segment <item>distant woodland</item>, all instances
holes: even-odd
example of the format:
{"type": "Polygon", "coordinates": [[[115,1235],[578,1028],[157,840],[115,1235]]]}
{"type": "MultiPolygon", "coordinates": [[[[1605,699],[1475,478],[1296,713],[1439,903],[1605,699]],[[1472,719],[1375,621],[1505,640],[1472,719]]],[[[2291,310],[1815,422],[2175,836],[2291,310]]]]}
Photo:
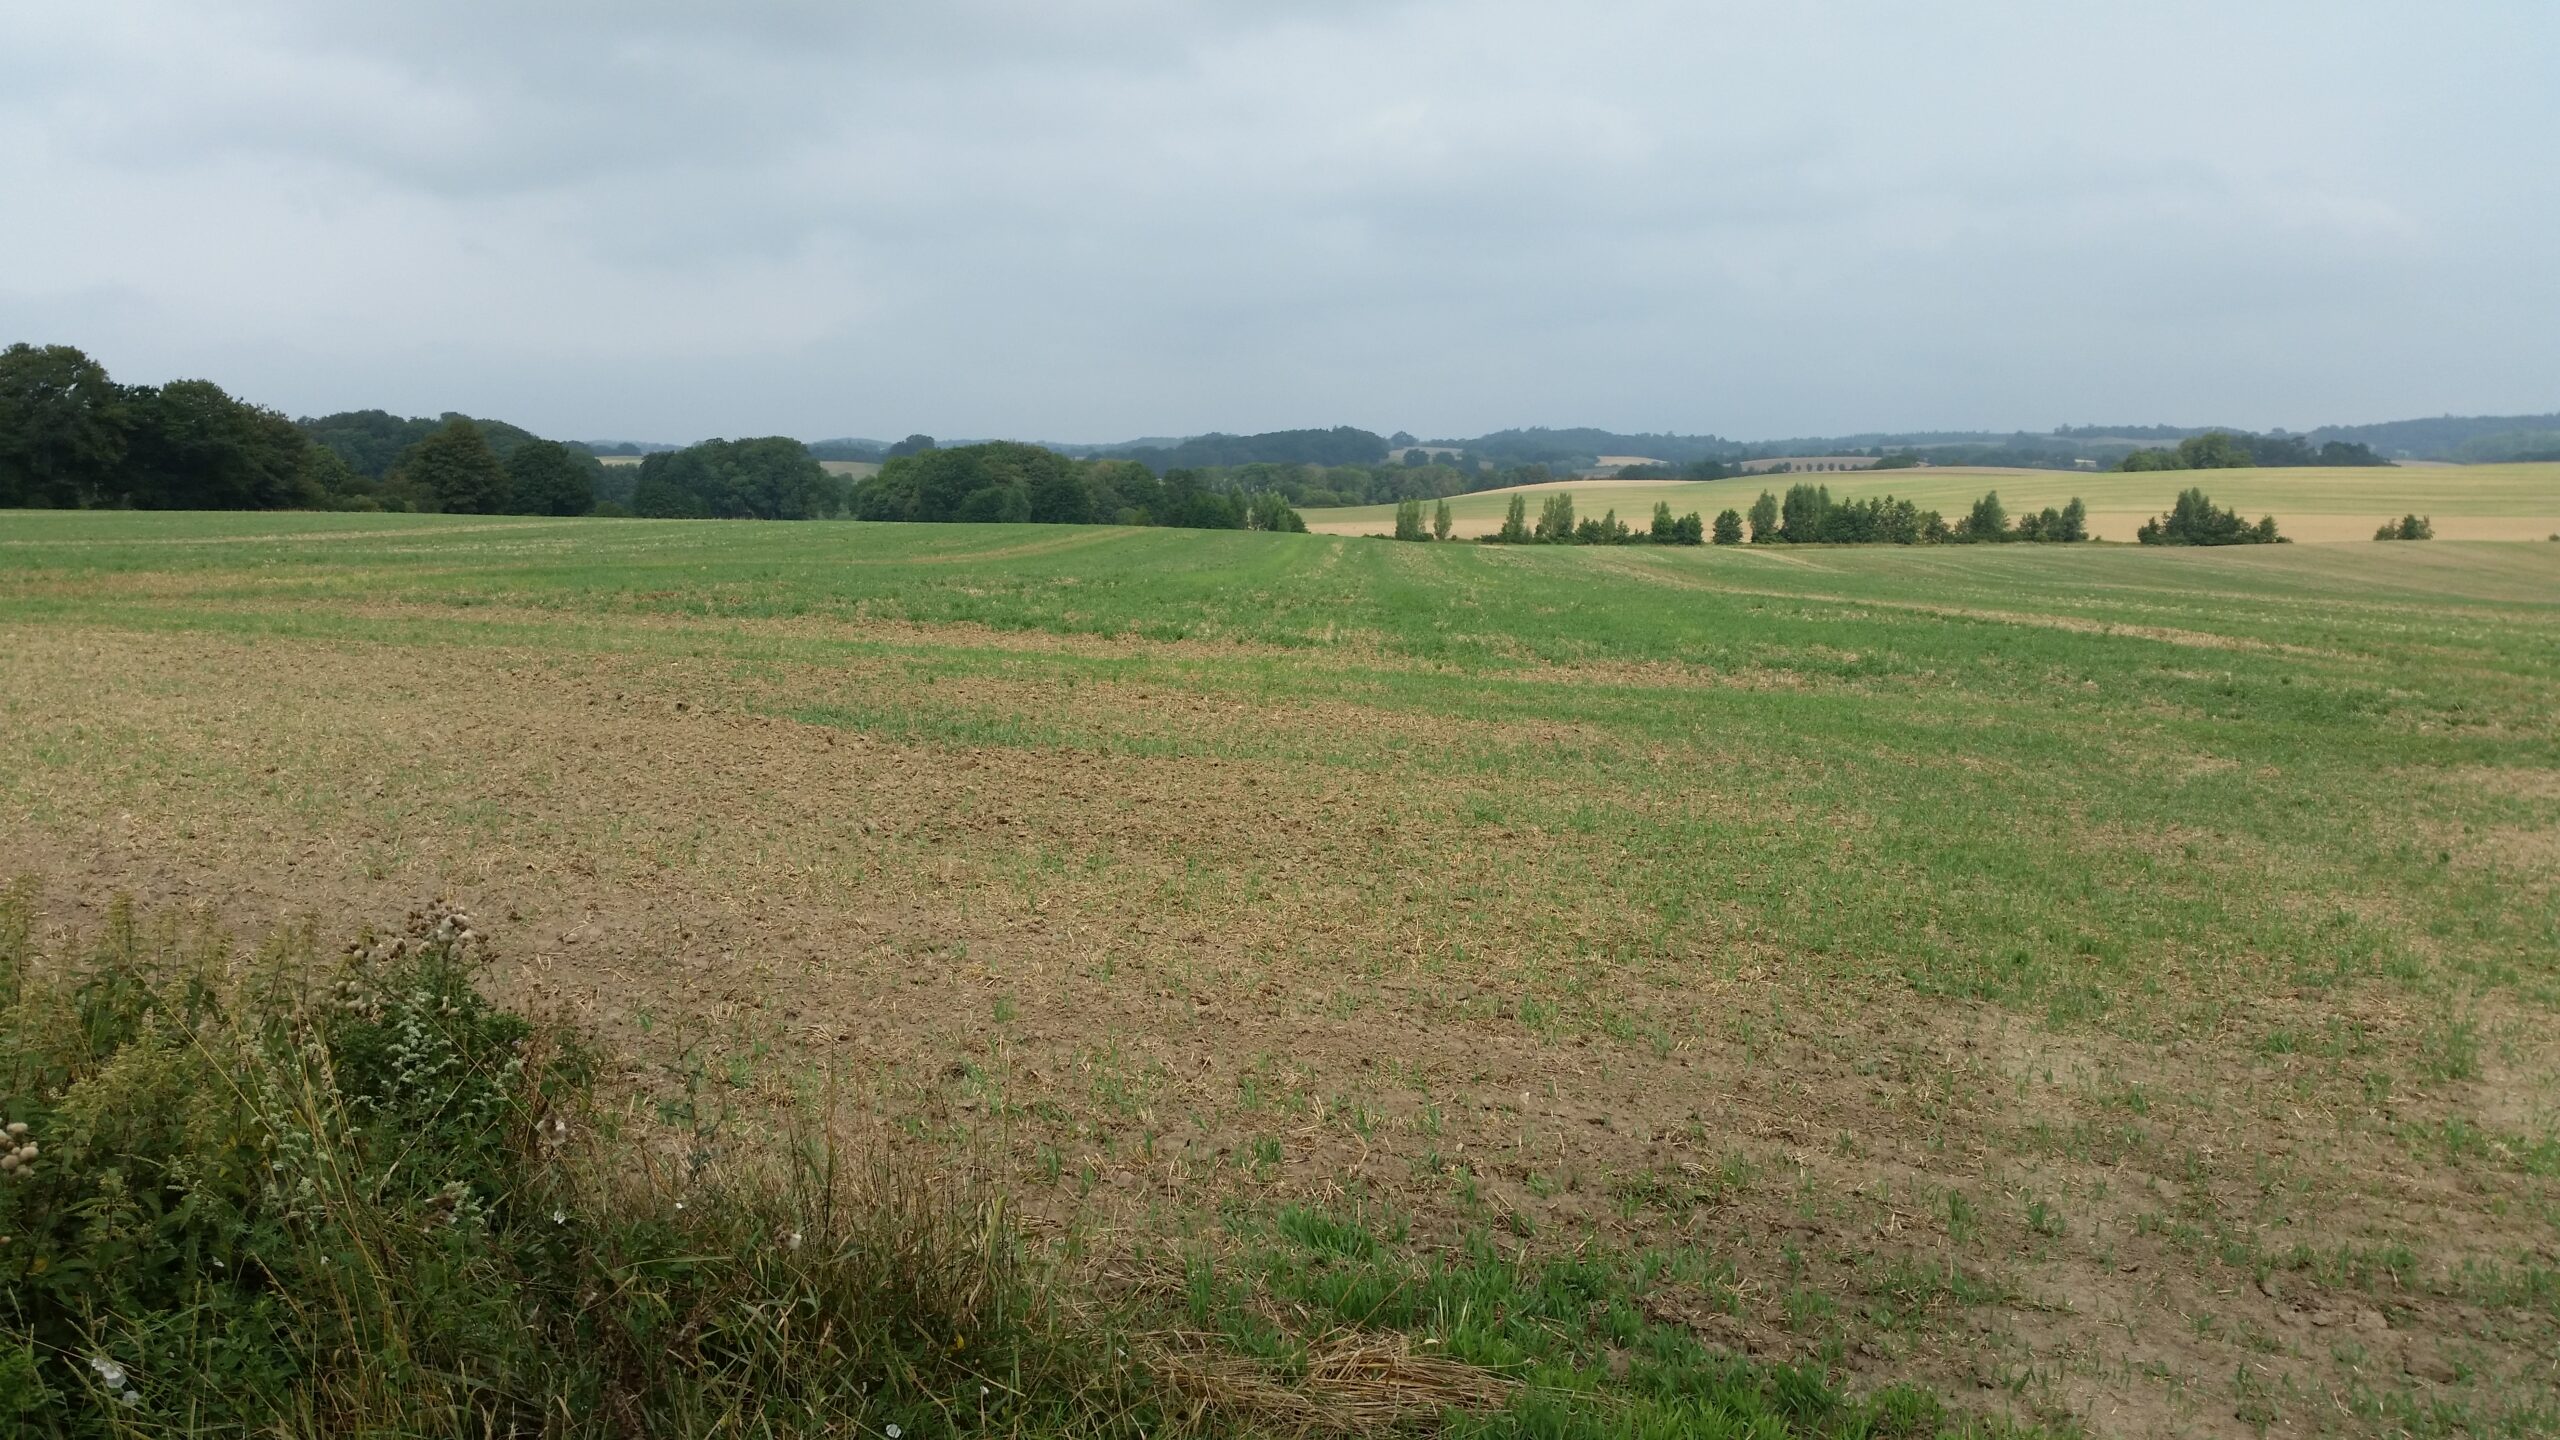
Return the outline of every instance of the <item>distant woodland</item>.
{"type": "Polygon", "coordinates": [[[1808,455],[1880,469],[1954,465],[2137,470],[2386,465],[2401,457],[2476,462],[2560,460],[2560,414],[2415,420],[2296,433],[2156,425],[2064,426],[2047,433],[1905,432],[1740,442],[1713,436],[1526,427],[1443,441],[1339,427],[1079,445],[986,441],[946,445],[923,433],[895,441],[750,437],[683,444],[551,440],[504,421],[458,414],[411,418],[376,409],[294,419],[200,379],[125,386],[77,347],[21,344],[0,351],[0,506],[178,509],[302,508],[683,518],[996,520],[1299,529],[1299,509],[1418,502],[1585,475],[1718,480],[1808,455]],[[878,463],[879,473],[856,481],[821,462],[878,463]]]}

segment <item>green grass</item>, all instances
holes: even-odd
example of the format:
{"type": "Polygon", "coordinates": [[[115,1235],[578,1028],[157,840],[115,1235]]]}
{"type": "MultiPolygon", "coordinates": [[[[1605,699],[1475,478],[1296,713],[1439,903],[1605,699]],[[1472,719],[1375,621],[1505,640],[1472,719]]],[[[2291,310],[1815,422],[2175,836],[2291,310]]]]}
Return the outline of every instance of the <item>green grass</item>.
{"type": "Polygon", "coordinates": [[[2550,1027],[2560,996],[2560,544],[1607,551],[1094,529],[268,516],[0,515],[0,806],[11,861],[91,883],[116,869],[326,905],[463,892],[523,906],[537,946],[588,913],[730,916],[718,975],[639,956],[584,993],[643,1052],[681,1031],[700,1085],[744,1093],[814,1032],[842,1037],[883,1076],[865,1097],[921,1145],[986,1162],[1068,1222],[1200,1240],[1197,1323],[1283,1381],[1352,1332],[1544,1377],[1524,1396],[1592,1396],[1579,1419],[1531,1426],[1531,1397],[1480,1422],[1529,1434],[1679,1428],[1647,1376],[1696,1385],[1729,1420],[1886,1427],[1904,1365],[1952,1404],[1990,1372],[2036,1416],[2074,1385],[2170,1397],[2194,1416],[2430,1416],[2437,1431],[2528,1435],[2548,1417],[2527,1360],[2551,1319],[2548,1247],[2560,1219],[2550,1027]],[[2441,1395],[2291,1325],[2268,1280],[2391,1310],[2392,1339],[2461,1359],[2441,1395]],[[1722,1275],[1830,1398],[1800,1414],[1779,1377],[1655,1313],[1722,1275]],[[1315,1197],[1381,1193],[1413,1230],[1351,1229],[1315,1197]],[[700,994],[736,985],[757,1029],[705,1043],[700,994]],[[2099,1279],[2083,1311],[2045,1310],[2056,1270],[2099,1279]]]}
{"type": "MultiPolygon", "coordinates": [[[[2437,545],[2207,554],[2039,549],[1605,553],[1105,530],[302,517],[14,515],[0,522],[0,615],[21,626],[94,627],[272,643],[712,657],[734,665],[744,706],[901,742],[1260,761],[1285,769],[1391,770],[1464,791],[1472,808],[1631,857],[1608,884],[1622,943],[1723,913],[1772,946],[1942,990],[2144,1023],[2162,954],[2195,973],[2248,959],[2300,981],[2387,976],[2423,934],[2491,984],[2549,986],[2552,890],[2502,865],[2448,866],[2407,824],[2530,823],[2544,806],[2457,783],[2466,773],[2549,770],[2560,757],[2549,710],[2560,661],[2560,547],[2437,545]],[[1455,726],[1453,742],[1409,749],[1388,730],[1158,727],[1141,713],[994,709],[933,682],[973,676],[1115,689],[1156,684],[1252,707],[1352,703],[1408,724],[1455,726]],[[885,664],[911,684],[795,695],[761,683],[766,666],[885,664]],[[1186,645],[1027,653],[951,631],[911,636],[878,621],[1186,645]],[[1637,803],[1663,786],[1728,802],[1705,808],[1637,803]],[[1521,734],[1560,724],[1587,738],[1561,750],[1521,734]],[[2374,922],[2369,900],[2424,918],[2417,930],[2374,922]]],[[[36,695],[4,702],[62,764],[100,737],[47,733],[36,695]]],[[[2451,1031],[2429,1065],[2461,1064],[2451,1031]]]]}

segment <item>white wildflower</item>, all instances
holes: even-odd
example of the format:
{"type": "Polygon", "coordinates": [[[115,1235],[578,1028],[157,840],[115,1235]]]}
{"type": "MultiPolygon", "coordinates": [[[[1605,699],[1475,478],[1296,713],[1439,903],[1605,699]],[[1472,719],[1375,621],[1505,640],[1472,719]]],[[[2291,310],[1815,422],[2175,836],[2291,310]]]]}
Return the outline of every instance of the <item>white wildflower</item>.
{"type": "Polygon", "coordinates": [[[901,1427],[893,1422],[884,1426],[884,1434],[888,1440],[898,1440],[903,1433],[901,1427]]]}
{"type": "Polygon", "coordinates": [[[566,1224],[567,1212],[561,1208],[555,1208],[551,1217],[556,1225],[566,1224]]]}
{"type": "Polygon", "coordinates": [[[127,1382],[127,1374],[117,1361],[103,1355],[95,1355],[90,1358],[90,1366],[109,1388],[123,1388],[127,1382]]]}

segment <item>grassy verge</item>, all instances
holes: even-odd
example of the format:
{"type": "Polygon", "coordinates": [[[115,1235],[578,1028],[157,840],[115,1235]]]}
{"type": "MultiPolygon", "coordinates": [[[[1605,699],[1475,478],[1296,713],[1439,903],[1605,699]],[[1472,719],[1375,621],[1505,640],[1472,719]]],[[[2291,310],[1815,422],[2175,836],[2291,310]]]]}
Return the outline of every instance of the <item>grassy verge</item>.
{"type": "Polygon", "coordinates": [[[594,1060],[577,1037],[494,1006],[473,982],[486,943],[464,915],[437,908],[324,964],[308,927],[243,958],[205,932],[119,908],[85,945],[40,945],[31,886],[0,899],[0,1062],[8,1136],[0,1177],[0,1416],[31,1435],[1059,1435],[1432,1432],[1485,1436],[1930,1435],[1970,1430],[1916,1391],[1852,1401],[1812,1371],[1723,1357],[1641,1307],[1659,1265],[1506,1258],[1485,1243],[1433,1258],[1356,1221],[1285,1209],[1249,1242],[1194,1259],[1181,1295],[1106,1301],[1027,1257],[993,1202],[888,1164],[846,1165],[839,1146],[789,1135],[743,1148],[626,1120],[599,1099],[594,1060]]]}

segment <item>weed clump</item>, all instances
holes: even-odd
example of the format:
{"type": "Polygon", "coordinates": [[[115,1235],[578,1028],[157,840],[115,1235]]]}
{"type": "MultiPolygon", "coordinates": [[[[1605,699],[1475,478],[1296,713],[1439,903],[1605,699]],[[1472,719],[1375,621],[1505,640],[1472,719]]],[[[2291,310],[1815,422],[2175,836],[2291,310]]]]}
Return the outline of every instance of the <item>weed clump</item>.
{"type": "Polygon", "coordinates": [[[473,982],[487,943],[464,915],[439,906],[323,965],[306,930],[282,938],[237,970],[219,945],[144,926],[121,905],[87,954],[51,964],[31,944],[33,894],[22,886],[0,901],[0,1079],[7,1145],[0,1159],[0,1412],[18,1433],[67,1437],[134,1433],[602,1435],[979,1431],[1107,1429],[1121,1377],[1062,1340],[1018,1266],[997,1213],[877,1166],[849,1174],[825,1143],[790,1144],[749,1161],[661,1161],[596,1106],[589,1057],[569,1036],[493,1005],[473,982]]]}

